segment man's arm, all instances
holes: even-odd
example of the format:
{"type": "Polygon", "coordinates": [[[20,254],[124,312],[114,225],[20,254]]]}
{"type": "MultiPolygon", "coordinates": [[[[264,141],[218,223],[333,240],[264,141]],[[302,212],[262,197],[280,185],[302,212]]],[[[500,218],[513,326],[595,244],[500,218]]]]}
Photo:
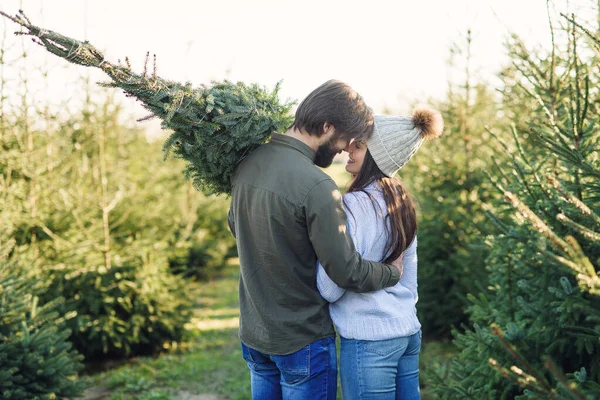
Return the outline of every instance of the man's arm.
{"type": "MultiPolygon", "coordinates": [[[[355,202],[356,199],[352,196],[347,195],[343,197],[343,204],[347,217],[349,212],[353,217],[347,219],[347,230],[355,246],[356,250],[363,258],[366,250],[364,241],[359,241],[356,233],[357,227],[356,213],[362,212],[360,205],[355,202]]],[[[320,261],[318,262],[317,269],[317,287],[322,297],[329,302],[332,303],[340,299],[345,294],[346,290],[339,287],[335,284],[327,274],[320,261]]]]}
{"type": "Polygon", "coordinates": [[[235,225],[233,213],[231,208],[230,207],[228,214],[228,225],[231,232],[235,239],[236,236],[235,227],[235,225]]]}
{"type": "Polygon", "coordinates": [[[395,266],[364,260],[357,252],[351,237],[346,228],[347,219],[342,204],[342,197],[333,180],[328,179],[319,183],[310,191],[304,203],[307,226],[310,239],[318,258],[327,274],[338,287],[356,292],[370,292],[394,285],[399,281],[400,271],[395,266]]]}

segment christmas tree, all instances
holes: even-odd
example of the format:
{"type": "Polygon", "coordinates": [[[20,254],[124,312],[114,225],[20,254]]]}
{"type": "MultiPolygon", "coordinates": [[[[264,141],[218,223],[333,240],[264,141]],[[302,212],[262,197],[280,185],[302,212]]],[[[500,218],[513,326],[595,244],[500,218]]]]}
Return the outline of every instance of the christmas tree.
{"type": "Polygon", "coordinates": [[[281,103],[277,97],[279,84],[271,91],[256,84],[233,83],[228,81],[213,82],[211,86],[202,85],[195,89],[188,83],[184,84],[160,78],[156,72],[156,59],[152,71],[148,71],[149,54],[147,54],[143,72],[139,74],[133,72],[127,59],[125,65],[116,65],[104,59],[102,53],[86,41],[82,42],[33,25],[21,10],[13,17],[0,10],[0,14],[25,28],[27,32],[16,32],[20,35],[31,35],[35,41],[50,52],[75,64],[98,68],[105,72],[112,80],[102,86],[120,88],[128,95],[140,100],[144,107],[152,113],[148,118],[157,117],[162,120],[161,127],[175,131],[166,141],[163,148],[166,157],[171,153],[186,161],[185,176],[193,181],[195,188],[207,194],[231,192],[231,176],[239,162],[251,151],[268,140],[273,133],[282,131],[292,122],[289,113],[292,104],[288,102],[281,103]]]}
{"type": "Polygon", "coordinates": [[[482,170],[492,154],[489,146],[490,136],[486,129],[490,124],[500,125],[502,121],[496,120],[497,102],[492,90],[472,76],[471,48],[473,39],[471,31],[467,30],[464,42],[458,43],[452,48],[447,68],[461,78],[461,84],[449,82],[446,98],[442,101],[431,100],[432,104],[443,113],[445,124],[445,131],[443,139],[419,150],[414,161],[403,167],[399,175],[414,193],[420,206],[419,225],[419,282],[427,282],[419,286],[419,299],[417,307],[424,338],[450,338],[452,327],[458,327],[467,322],[468,317],[465,312],[468,302],[465,293],[477,293],[485,290],[486,270],[482,266],[489,250],[480,240],[489,233],[491,228],[482,205],[496,194],[482,170]]]}
{"type": "Polygon", "coordinates": [[[49,399],[62,398],[79,394],[83,388],[83,383],[76,381],[78,371],[82,368],[82,357],[75,352],[67,339],[71,333],[65,326],[65,317],[59,316],[58,309],[63,300],[58,298],[44,304],[31,293],[37,291],[36,286],[39,282],[27,276],[17,264],[5,258],[14,245],[14,241],[10,241],[0,251],[0,396],[4,399],[22,400],[35,399],[49,399]]]}
{"type": "Polygon", "coordinates": [[[503,196],[505,201],[490,201],[487,206],[497,231],[486,239],[491,251],[486,261],[489,291],[470,298],[469,318],[473,328],[461,333],[455,332],[455,342],[461,351],[435,390],[440,397],[454,399],[503,399],[524,398],[547,399],[597,399],[600,395],[600,279],[598,275],[600,256],[600,162],[598,155],[600,132],[597,115],[600,95],[596,88],[600,83],[598,54],[600,41],[572,18],[559,18],[564,27],[552,31],[553,47],[548,56],[528,50],[516,36],[510,46],[512,66],[505,71],[505,116],[512,118],[513,141],[497,140],[498,151],[487,171],[491,180],[503,196]],[[564,48],[554,43],[566,43],[564,48]]]}

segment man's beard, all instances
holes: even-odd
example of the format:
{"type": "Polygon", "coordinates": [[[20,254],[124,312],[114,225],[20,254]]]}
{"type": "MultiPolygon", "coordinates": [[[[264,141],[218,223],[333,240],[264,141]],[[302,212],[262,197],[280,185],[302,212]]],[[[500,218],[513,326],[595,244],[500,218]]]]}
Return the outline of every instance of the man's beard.
{"type": "Polygon", "coordinates": [[[340,152],[334,147],[337,140],[330,140],[318,147],[314,160],[314,164],[322,168],[326,168],[331,165],[336,154],[340,152]]]}

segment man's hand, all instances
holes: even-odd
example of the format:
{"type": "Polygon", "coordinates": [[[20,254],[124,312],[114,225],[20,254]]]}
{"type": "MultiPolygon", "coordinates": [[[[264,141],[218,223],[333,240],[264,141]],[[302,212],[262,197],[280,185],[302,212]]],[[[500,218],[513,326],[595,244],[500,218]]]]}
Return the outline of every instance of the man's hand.
{"type": "Polygon", "coordinates": [[[398,269],[400,273],[400,278],[402,278],[403,270],[403,262],[402,264],[403,254],[405,253],[402,253],[396,260],[392,261],[392,265],[393,265],[398,268],[398,269]]]}

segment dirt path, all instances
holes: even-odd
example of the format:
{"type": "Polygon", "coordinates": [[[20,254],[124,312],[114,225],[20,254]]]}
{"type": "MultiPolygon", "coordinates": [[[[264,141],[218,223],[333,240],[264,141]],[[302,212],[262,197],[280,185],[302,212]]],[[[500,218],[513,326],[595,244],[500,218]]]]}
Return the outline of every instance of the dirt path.
{"type": "MultiPolygon", "coordinates": [[[[101,400],[110,399],[112,391],[105,388],[98,387],[94,388],[90,388],[84,392],[83,397],[79,397],[73,400],[101,400]]],[[[222,400],[222,398],[215,394],[195,394],[190,392],[184,391],[179,391],[173,394],[171,398],[173,400],[222,400]]]]}
{"type": "Polygon", "coordinates": [[[217,396],[218,395],[210,394],[194,394],[189,392],[181,391],[172,397],[172,400],[221,400],[223,399],[217,396]]]}

